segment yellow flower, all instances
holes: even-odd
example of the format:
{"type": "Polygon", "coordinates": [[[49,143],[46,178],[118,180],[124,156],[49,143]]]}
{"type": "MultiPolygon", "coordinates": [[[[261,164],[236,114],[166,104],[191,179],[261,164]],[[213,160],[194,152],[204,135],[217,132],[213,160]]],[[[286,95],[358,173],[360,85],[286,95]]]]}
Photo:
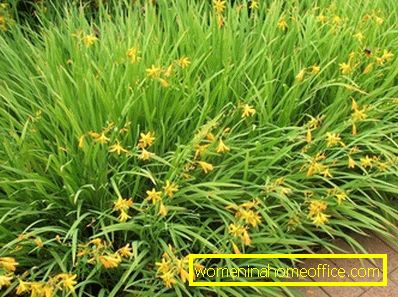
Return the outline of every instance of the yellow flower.
{"type": "Polygon", "coordinates": [[[336,16],[333,17],[333,23],[336,25],[340,25],[342,21],[341,17],[340,17],[336,15],[336,16]]]}
{"type": "Polygon", "coordinates": [[[34,242],[38,248],[40,248],[44,247],[44,245],[40,237],[37,237],[34,241],[34,242]]]}
{"type": "Polygon", "coordinates": [[[217,153],[224,153],[230,151],[230,148],[224,144],[223,140],[221,139],[220,138],[219,143],[216,150],[217,153]]]}
{"type": "Polygon", "coordinates": [[[384,172],[385,171],[389,168],[389,165],[387,163],[383,162],[379,162],[378,161],[377,166],[379,170],[384,172]]]}
{"type": "Polygon", "coordinates": [[[371,159],[367,154],[366,156],[360,159],[361,166],[365,168],[372,168],[373,164],[373,159],[371,159]]]}
{"type": "Polygon", "coordinates": [[[242,225],[236,224],[230,224],[228,230],[231,235],[235,237],[239,237],[243,233],[245,229],[242,225]]]}
{"type": "Polygon", "coordinates": [[[352,104],[351,109],[353,110],[357,110],[358,109],[358,105],[355,99],[352,99],[352,104]]]}
{"type": "Polygon", "coordinates": [[[224,11],[226,7],[225,1],[219,0],[213,0],[213,7],[216,13],[218,14],[222,14],[224,11]]]}
{"type": "Polygon", "coordinates": [[[9,287],[11,284],[12,279],[13,281],[13,276],[0,275],[0,291],[3,287],[5,288],[9,287]]]}
{"type": "Polygon", "coordinates": [[[312,141],[312,134],[310,129],[308,127],[306,135],[306,141],[307,143],[311,143],[312,141]]]}
{"type": "Polygon", "coordinates": [[[285,31],[288,27],[288,25],[285,19],[285,17],[284,19],[283,17],[279,19],[277,24],[278,28],[282,30],[283,31],[285,31]]]}
{"type": "Polygon", "coordinates": [[[311,66],[311,73],[316,75],[317,74],[320,72],[320,66],[319,66],[316,64],[315,64],[311,66]]]}
{"type": "Polygon", "coordinates": [[[385,59],[382,57],[376,57],[376,64],[380,65],[384,65],[385,59]]]}
{"type": "Polygon", "coordinates": [[[147,160],[151,159],[151,158],[154,154],[148,151],[144,148],[142,148],[141,151],[140,156],[139,154],[138,159],[146,161],[147,160]]]}
{"type": "Polygon", "coordinates": [[[180,67],[184,69],[184,68],[188,67],[191,63],[191,62],[188,57],[181,57],[180,59],[176,60],[177,65],[181,66],[180,67]]]}
{"type": "Polygon", "coordinates": [[[291,217],[290,217],[287,223],[287,230],[289,231],[293,231],[297,229],[297,226],[301,224],[301,222],[299,218],[295,215],[291,217]]]}
{"type": "Polygon", "coordinates": [[[164,202],[160,202],[160,204],[158,214],[163,217],[167,215],[168,211],[166,207],[163,203],[164,202]]]}
{"type": "Polygon", "coordinates": [[[117,253],[122,257],[126,258],[130,258],[134,255],[132,251],[132,247],[131,249],[130,244],[128,244],[118,250],[117,253]]]}
{"type": "Polygon", "coordinates": [[[124,153],[128,153],[128,150],[124,149],[118,140],[116,140],[116,143],[110,146],[109,151],[110,152],[114,152],[118,154],[119,156],[122,152],[124,153]]]}
{"type": "Polygon", "coordinates": [[[380,17],[376,16],[375,17],[374,19],[375,21],[378,25],[382,25],[384,23],[384,19],[380,17]]]}
{"type": "Polygon", "coordinates": [[[251,227],[256,227],[261,221],[261,219],[258,213],[256,213],[252,210],[239,209],[237,213],[236,212],[236,217],[242,219],[246,222],[246,224],[253,226],[251,227]]]}
{"type": "Polygon", "coordinates": [[[29,282],[25,282],[20,279],[19,280],[18,279],[19,283],[19,284],[16,289],[16,294],[18,295],[22,295],[29,292],[30,290],[30,284],[29,282]]]}
{"type": "Polygon", "coordinates": [[[121,210],[119,216],[118,215],[118,220],[123,223],[124,222],[125,222],[132,217],[128,215],[127,211],[121,210]]]}
{"type": "Polygon", "coordinates": [[[102,239],[98,238],[96,238],[94,239],[89,242],[89,244],[93,244],[94,245],[99,249],[105,246],[105,245],[102,239]]]}
{"type": "Polygon", "coordinates": [[[138,57],[138,48],[134,47],[133,47],[129,49],[128,48],[127,55],[129,59],[130,57],[130,61],[132,64],[136,64],[140,59],[140,57],[138,57]]]}
{"type": "Polygon", "coordinates": [[[384,59],[387,61],[390,61],[394,56],[394,54],[389,51],[385,50],[384,51],[382,57],[384,59]]]}
{"type": "Polygon", "coordinates": [[[341,138],[338,133],[333,133],[327,132],[326,135],[327,147],[330,147],[335,145],[339,143],[341,143],[341,138]]]}
{"type": "Polygon", "coordinates": [[[47,293],[45,291],[45,283],[41,282],[33,282],[30,284],[31,296],[39,296],[44,297],[42,296],[48,297],[44,295],[47,293]]]}
{"type": "Polygon", "coordinates": [[[78,143],[78,146],[81,150],[84,146],[84,141],[85,135],[81,135],[83,136],[80,136],[78,143]]]}
{"type": "Polygon", "coordinates": [[[312,219],[313,224],[317,225],[315,226],[319,226],[323,225],[328,222],[328,219],[330,216],[323,213],[320,213],[318,214],[314,217],[312,219]]]}
{"type": "Polygon", "coordinates": [[[209,145],[207,144],[204,145],[196,145],[195,148],[196,149],[194,159],[196,159],[204,154],[207,149],[209,145]]]}
{"type": "Polygon", "coordinates": [[[293,190],[287,187],[279,187],[278,191],[283,195],[289,195],[294,192],[293,191],[293,190]]]}
{"type": "Polygon", "coordinates": [[[310,218],[315,225],[318,226],[325,224],[330,216],[326,215],[324,212],[327,208],[327,203],[323,201],[320,201],[314,200],[310,202],[309,209],[308,218],[310,218]]]}
{"type": "Polygon", "coordinates": [[[222,15],[218,14],[217,17],[217,24],[218,28],[222,28],[224,25],[225,24],[224,19],[222,15]]]}
{"type": "Polygon", "coordinates": [[[153,65],[151,67],[146,69],[146,73],[148,77],[153,78],[157,78],[159,77],[161,72],[161,68],[157,66],[153,65]]]}
{"type": "Polygon", "coordinates": [[[161,279],[162,279],[166,287],[167,288],[171,288],[176,282],[175,278],[174,277],[174,272],[170,271],[168,271],[168,272],[161,275],[161,279]]]}
{"type": "Polygon", "coordinates": [[[297,75],[296,75],[295,79],[298,81],[302,81],[304,79],[305,73],[305,69],[301,69],[297,75]]]}
{"type": "Polygon", "coordinates": [[[373,65],[374,65],[373,63],[369,63],[365,68],[363,72],[365,74],[366,74],[370,73],[373,69],[373,65]]]}
{"type": "Polygon", "coordinates": [[[351,65],[348,63],[340,63],[339,66],[342,73],[343,74],[350,74],[352,71],[353,70],[351,65]]]}
{"type": "Polygon", "coordinates": [[[108,143],[110,139],[106,137],[105,133],[101,133],[100,135],[99,133],[99,136],[95,138],[95,141],[100,142],[98,143],[104,144],[108,143]]]}
{"type": "Polygon", "coordinates": [[[119,131],[120,134],[127,133],[129,131],[129,127],[131,124],[131,122],[129,121],[125,123],[123,127],[123,129],[122,127],[119,131]]]}
{"type": "Polygon", "coordinates": [[[84,36],[82,40],[86,47],[89,47],[93,45],[98,39],[95,35],[91,34],[84,36]]]}
{"type": "Polygon", "coordinates": [[[151,200],[153,204],[158,203],[156,202],[161,201],[161,196],[162,192],[160,191],[156,191],[156,189],[154,188],[150,191],[146,191],[147,196],[146,199],[148,199],[150,202],[151,200]]]}
{"type": "Polygon", "coordinates": [[[252,200],[241,204],[240,207],[247,208],[245,209],[250,209],[258,205],[259,203],[259,202],[258,198],[256,198],[252,200]]]}
{"type": "Polygon", "coordinates": [[[348,168],[352,169],[355,168],[356,164],[354,160],[354,158],[353,160],[350,156],[348,159],[348,168]]]}
{"type": "Polygon", "coordinates": [[[246,103],[243,107],[242,118],[246,118],[252,116],[256,113],[256,110],[253,108],[254,107],[247,104],[246,103]]]}
{"type": "Polygon", "coordinates": [[[165,79],[161,78],[157,79],[159,80],[161,86],[165,88],[169,87],[170,86],[169,82],[165,79]]]}
{"type": "Polygon", "coordinates": [[[74,288],[77,283],[76,279],[77,277],[77,275],[75,274],[63,273],[62,274],[58,274],[56,277],[56,279],[60,281],[60,283],[64,289],[68,290],[71,293],[75,292],[75,288],[74,288]]]}
{"type": "Polygon", "coordinates": [[[357,33],[353,35],[355,39],[356,39],[360,42],[362,42],[364,38],[364,35],[360,32],[357,33]]]}
{"type": "Polygon", "coordinates": [[[321,16],[320,14],[317,18],[317,20],[323,24],[325,24],[327,21],[327,16],[321,14],[321,16]]]}
{"type": "Polygon", "coordinates": [[[251,9],[258,9],[259,7],[259,2],[255,0],[252,0],[249,7],[251,9]]]}
{"type": "Polygon", "coordinates": [[[232,247],[235,254],[241,254],[241,252],[238,247],[234,242],[231,242],[232,247]]]}
{"type": "Polygon", "coordinates": [[[310,119],[307,124],[310,129],[314,129],[319,127],[324,117],[325,116],[321,116],[319,115],[315,117],[309,116],[311,117],[311,121],[310,119]]]}
{"type": "Polygon", "coordinates": [[[359,110],[361,109],[355,109],[353,113],[352,112],[352,117],[353,121],[360,121],[366,119],[367,115],[366,114],[365,109],[359,110]]]}
{"type": "Polygon", "coordinates": [[[153,132],[149,132],[147,133],[140,133],[140,137],[138,147],[141,148],[145,148],[150,147],[153,143],[155,139],[154,133],[153,132]]]}
{"type": "Polygon", "coordinates": [[[233,236],[241,239],[242,243],[246,245],[250,245],[251,244],[251,240],[248,231],[247,233],[247,228],[241,225],[237,224],[230,224],[228,230],[229,233],[233,236]]]}
{"type": "Polygon", "coordinates": [[[336,192],[335,196],[337,199],[339,205],[344,201],[346,200],[348,196],[347,195],[345,192],[342,191],[337,193],[336,192]]]}
{"type": "Polygon", "coordinates": [[[115,127],[115,123],[113,122],[111,122],[107,121],[107,125],[104,129],[103,127],[103,132],[106,133],[110,131],[111,129],[115,127]]]}
{"type": "Polygon", "coordinates": [[[321,171],[320,169],[320,174],[323,174],[324,177],[332,178],[333,177],[331,173],[330,174],[330,170],[329,167],[325,166],[324,165],[321,171]]]}
{"type": "Polygon", "coordinates": [[[307,173],[307,176],[312,176],[312,175],[320,172],[324,169],[324,165],[321,164],[315,160],[312,160],[312,161],[309,166],[307,173]]]}
{"type": "Polygon", "coordinates": [[[19,263],[17,263],[15,259],[11,257],[1,257],[0,260],[0,268],[2,268],[6,270],[8,272],[14,272],[16,269],[16,265],[17,267],[19,263]]]}
{"type": "Polygon", "coordinates": [[[243,232],[243,233],[240,238],[243,244],[247,246],[251,245],[251,239],[247,230],[245,229],[243,232]]]}
{"type": "Polygon", "coordinates": [[[181,259],[176,259],[176,267],[181,279],[183,283],[187,282],[189,279],[189,274],[187,270],[189,261],[188,258],[189,257],[185,257],[181,259]]]}
{"type": "Polygon", "coordinates": [[[198,161],[198,163],[201,167],[205,174],[210,173],[208,172],[213,171],[214,168],[212,164],[202,161],[198,161]]]}
{"type": "Polygon", "coordinates": [[[172,183],[171,184],[169,180],[167,180],[165,186],[163,186],[164,191],[168,197],[172,198],[175,195],[173,194],[179,190],[178,186],[174,182],[172,183]]]}
{"type": "Polygon", "coordinates": [[[104,267],[104,268],[109,269],[118,267],[121,262],[121,258],[118,254],[114,254],[112,255],[107,255],[99,256],[99,260],[104,267]]]}
{"type": "Polygon", "coordinates": [[[311,217],[315,216],[320,213],[324,212],[327,208],[327,203],[323,201],[313,200],[310,202],[309,209],[309,216],[311,217]]]}
{"type": "Polygon", "coordinates": [[[161,261],[162,262],[157,262],[154,264],[158,267],[157,269],[158,273],[166,273],[170,271],[171,271],[171,264],[169,260],[167,260],[163,257],[161,261]]]}
{"type": "Polygon", "coordinates": [[[206,136],[206,139],[210,141],[214,141],[216,139],[213,133],[209,132],[206,136]]]}
{"type": "Polygon", "coordinates": [[[164,76],[167,77],[171,77],[173,73],[173,64],[172,64],[168,66],[164,73],[164,76]]]}
{"type": "Polygon", "coordinates": [[[54,290],[55,290],[53,286],[49,285],[44,285],[42,289],[42,296],[45,297],[53,297],[54,295],[54,290]]]}
{"type": "Polygon", "coordinates": [[[120,197],[114,203],[114,209],[118,211],[123,211],[121,210],[127,211],[133,204],[133,202],[131,198],[127,199],[122,199],[124,198],[120,197]]]}
{"type": "Polygon", "coordinates": [[[96,132],[92,131],[89,131],[88,133],[90,137],[92,137],[94,140],[100,137],[100,134],[96,132]]]}
{"type": "Polygon", "coordinates": [[[130,198],[129,200],[120,198],[113,204],[115,204],[114,209],[120,212],[118,219],[121,222],[125,222],[130,218],[131,218],[128,214],[128,210],[131,206],[133,202],[132,201],[130,198]]]}
{"type": "Polygon", "coordinates": [[[361,152],[360,151],[360,150],[357,146],[353,146],[350,150],[350,154],[353,154],[361,152]]]}

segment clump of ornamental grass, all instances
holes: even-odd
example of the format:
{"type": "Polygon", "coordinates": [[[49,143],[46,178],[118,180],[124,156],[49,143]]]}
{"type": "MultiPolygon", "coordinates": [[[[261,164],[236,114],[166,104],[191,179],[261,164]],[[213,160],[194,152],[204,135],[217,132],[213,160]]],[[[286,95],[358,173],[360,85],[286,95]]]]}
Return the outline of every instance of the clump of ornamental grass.
{"type": "MultiPolygon", "coordinates": [[[[396,3],[382,1],[321,3],[314,8],[311,1],[274,1],[270,3],[237,1],[233,4],[216,0],[211,3],[200,1],[163,1],[129,4],[114,1],[111,10],[101,5],[95,19],[86,16],[83,8],[65,7],[54,14],[42,9],[37,11],[40,29],[15,24],[0,34],[0,202],[0,292],[5,296],[210,296],[264,296],[281,296],[279,288],[188,287],[188,257],[189,253],[287,253],[310,252],[321,246],[332,251],[334,238],[342,238],[360,253],[364,251],[352,234],[373,231],[391,239],[397,236],[397,169],[398,103],[396,46],[398,41],[393,27],[397,19],[396,3]]],[[[283,267],[292,264],[273,259],[272,265],[283,267]]],[[[285,293],[295,297],[293,291],[284,288],[285,293]]]]}

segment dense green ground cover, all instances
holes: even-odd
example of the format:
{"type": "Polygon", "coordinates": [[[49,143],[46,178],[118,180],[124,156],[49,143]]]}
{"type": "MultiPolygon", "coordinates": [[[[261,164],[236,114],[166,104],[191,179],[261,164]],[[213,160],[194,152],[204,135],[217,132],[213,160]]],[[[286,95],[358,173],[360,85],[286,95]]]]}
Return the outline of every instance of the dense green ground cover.
{"type": "Polygon", "coordinates": [[[38,7],[35,24],[12,22],[10,9],[2,5],[0,18],[0,154],[0,295],[67,296],[279,296],[278,288],[192,288],[186,283],[187,255],[191,253],[283,253],[310,252],[320,246],[330,249],[334,238],[342,238],[359,251],[364,251],[350,234],[373,230],[393,239],[398,233],[392,222],[397,220],[398,166],[398,99],[396,49],[398,45],[398,3],[386,0],[360,1],[252,1],[249,14],[244,0],[231,5],[222,1],[164,1],[156,3],[120,1],[99,7],[94,20],[86,14],[84,8],[69,6],[59,9],[46,2],[38,7]]]}

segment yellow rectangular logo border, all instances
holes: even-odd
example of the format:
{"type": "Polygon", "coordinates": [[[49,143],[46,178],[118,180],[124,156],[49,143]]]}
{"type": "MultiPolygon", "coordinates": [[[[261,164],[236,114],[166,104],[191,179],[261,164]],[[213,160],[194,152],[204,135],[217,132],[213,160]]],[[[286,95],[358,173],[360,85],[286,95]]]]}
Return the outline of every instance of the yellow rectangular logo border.
{"type": "Polygon", "coordinates": [[[388,259],[387,254],[189,254],[188,258],[189,260],[189,286],[206,286],[211,287],[234,286],[276,286],[281,287],[294,286],[298,287],[299,286],[334,286],[338,287],[342,286],[387,286],[388,282],[387,276],[388,272],[388,259]],[[247,281],[243,282],[194,282],[194,269],[193,265],[194,259],[301,259],[299,258],[324,259],[334,259],[338,258],[343,259],[383,259],[382,270],[382,281],[376,282],[251,282],[247,281]]]}

